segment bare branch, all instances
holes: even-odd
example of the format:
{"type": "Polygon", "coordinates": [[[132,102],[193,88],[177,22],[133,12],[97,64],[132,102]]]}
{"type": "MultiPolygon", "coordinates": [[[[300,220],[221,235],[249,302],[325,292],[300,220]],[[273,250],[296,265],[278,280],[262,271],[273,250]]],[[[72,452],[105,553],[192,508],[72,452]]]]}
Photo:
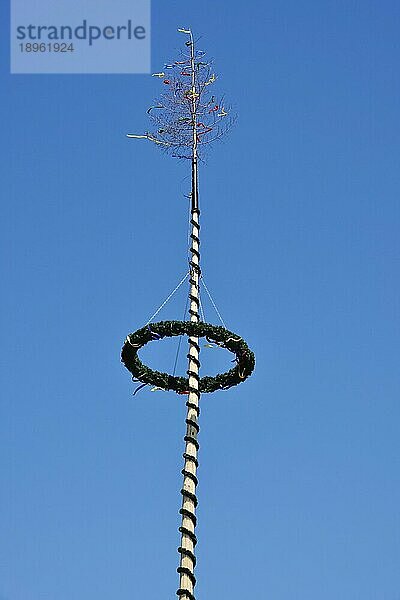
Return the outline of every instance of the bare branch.
{"type": "MultiPolygon", "coordinates": [[[[194,144],[201,159],[205,147],[220,139],[229,131],[235,120],[232,116],[230,108],[226,103],[223,96],[218,98],[214,91],[215,83],[218,79],[213,67],[212,61],[206,61],[205,52],[198,50],[194,52],[194,63],[191,61],[191,43],[189,39],[185,44],[186,48],[181,51],[178,59],[165,64],[162,70],[152,75],[157,78],[164,89],[147,111],[152,125],[152,130],[142,135],[129,134],[128,137],[148,139],[164,150],[179,158],[191,158],[194,144]],[[191,67],[194,64],[194,73],[191,67]]],[[[190,29],[180,28],[180,32],[192,35],[190,29]]]]}

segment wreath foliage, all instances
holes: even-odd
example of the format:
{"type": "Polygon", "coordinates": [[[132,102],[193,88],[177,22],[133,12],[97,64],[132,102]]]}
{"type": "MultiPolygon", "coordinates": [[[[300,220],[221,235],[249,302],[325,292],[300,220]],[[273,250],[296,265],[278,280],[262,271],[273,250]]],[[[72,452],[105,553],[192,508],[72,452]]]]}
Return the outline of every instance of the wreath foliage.
{"type": "Polygon", "coordinates": [[[183,394],[188,392],[189,386],[188,378],[175,376],[151,369],[142,363],[138,356],[139,349],[149,342],[167,337],[185,335],[197,337],[205,337],[209,342],[225,348],[235,354],[237,363],[235,367],[224,373],[213,376],[206,376],[200,379],[199,388],[200,393],[209,393],[221,389],[227,389],[244,381],[252,372],[255,366],[255,356],[241,337],[223,327],[202,322],[178,321],[163,321],[152,323],[128,335],[122,349],[121,360],[125,366],[131,373],[134,378],[145,384],[151,384],[166,390],[171,390],[183,394]]]}

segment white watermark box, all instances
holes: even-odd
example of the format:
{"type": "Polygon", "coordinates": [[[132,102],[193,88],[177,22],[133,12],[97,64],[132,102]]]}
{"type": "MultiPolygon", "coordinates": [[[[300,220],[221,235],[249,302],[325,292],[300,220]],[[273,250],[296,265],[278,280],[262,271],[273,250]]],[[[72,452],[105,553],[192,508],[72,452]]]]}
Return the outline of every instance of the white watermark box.
{"type": "Polygon", "coordinates": [[[150,61],[150,33],[151,13],[150,0],[81,0],[76,2],[69,0],[11,0],[10,48],[11,64],[11,73],[39,74],[56,73],[149,73],[151,68],[150,61]]]}

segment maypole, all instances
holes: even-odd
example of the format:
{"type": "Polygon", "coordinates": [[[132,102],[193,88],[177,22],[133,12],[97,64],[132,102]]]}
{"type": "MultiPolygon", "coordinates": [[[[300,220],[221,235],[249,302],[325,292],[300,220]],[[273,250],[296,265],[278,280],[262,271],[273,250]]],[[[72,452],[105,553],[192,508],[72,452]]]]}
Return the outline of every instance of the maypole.
{"type": "MultiPolygon", "coordinates": [[[[194,589],[196,582],[194,571],[196,562],[195,551],[195,546],[197,542],[195,531],[197,520],[195,513],[197,505],[196,488],[198,482],[196,475],[198,465],[197,454],[199,447],[197,437],[199,430],[198,420],[200,411],[199,372],[200,365],[199,356],[199,339],[195,336],[189,336],[188,368],[189,386],[188,399],[186,403],[187,409],[184,461],[182,494],[183,498],[181,510],[182,520],[179,530],[181,534],[181,544],[178,550],[181,556],[178,571],[180,575],[180,584],[177,594],[183,598],[194,600],[194,589]]],[[[190,57],[191,91],[190,96],[193,138],[191,163],[192,171],[192,181],[190,198],[191,204],[191,233],[189,295],[190,306],[189,310],[191,323],[199,323],[199,310],[200,258],[199,247],[200,243],[198,193],[197,122],[197,104],[199,95],[196,90],[195,41],[190,30],[190,57]]]]}
{"type": "MultiPolygon", "coordinates": [[[[189,321],[163,321],[155,323],[150,320],[146,326],[127,336],[122,351],[122,361],[132,374],[132,379],[141,384],[137,390],[152,383],[154,389],[172,390],[187,397],[186,406],[186,427],[183,475],[181,518],[181,543],[178,549],[180,555],[178,596],[184,600],[195,600],[194,591],[196,580],[194,572],[196,564],[195,550],[197,539],[195,534],[197,498],[196,493],[199,442],[197,438],[199,430],[200,394],[228,388],[245,380],[253,371],[255,363],[254,355],[240,336],[227,330],[224,326],[217,326],[202,322],[199,315],[201,270],[200,265],[200,238],[198,184],[198,171],[199,149],[222,137],[231,125],[232,121],[222,99],[218,100],[209,90],[209,86],[217,80],[210,63],[205,61],[204,52],[196,50],[194,38],[191,29],[178,29],[189,37],[185,44],[188,50],[180,59],[163,67],[172,73],[170,77],[163,71],[152,75],[162,79],[167,90],[147,111],[157,130],[143,134],[127,134],[131,138],[148,139],[176,157],[191,160],[190,222],[191,229],[190,244],[189,271],[173,292],[189,277],[189,321]],[[189,344],[187,378],[154,371],[142,363],[138,356],[138,350],[148,342],[165,337],[187,335],[189,344]],[[204,336],[210,344],[227,349],[235,355],[235,367],[222,374],[200,378],[199,341],[204,336]]],[[[152,317],[165,305],[166,300],[152,317]]]]}

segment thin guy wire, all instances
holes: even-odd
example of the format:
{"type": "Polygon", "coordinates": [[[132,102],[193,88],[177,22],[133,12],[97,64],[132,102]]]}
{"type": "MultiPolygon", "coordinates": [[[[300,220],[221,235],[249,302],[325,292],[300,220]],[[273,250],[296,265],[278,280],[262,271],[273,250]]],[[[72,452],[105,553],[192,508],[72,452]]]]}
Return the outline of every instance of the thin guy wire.
{"type": "Polygon", "coordinates": [[[205,289],[216,312],[223,326],[226,328],[226,326],[218,309],[206,285],[203,277],[201,277],[201,282],[202,282],[205,289]]]}
{"type": "MultiPolygon", "coordinates": [[[[180,349],[181,348],[182,336],[179,336],[178,346],[177,349],[174,363],[173,370],[173,376],[175,376],[176,372],[177,363],[178,361],[180,349]]],[[[184,321],[188,306],[189,298],[187,297],[184,311],[182,321],[184,321]]]]}
{"type": "Polygon", "coordinates": [[[199,295],[199,303],[201,316],[202,320],[205,324],[206,320],[205,319],[205,314],[203,308],[203,306],[201,300],[200,293],[199,295]]]}
{"type": "Polygon", "coordinates": [[[172,297],[187,278],[189,276],[189,272],[188,271],[176,287],[169,295],[147,322],[146,327],[162,309],[172,297]]]}

